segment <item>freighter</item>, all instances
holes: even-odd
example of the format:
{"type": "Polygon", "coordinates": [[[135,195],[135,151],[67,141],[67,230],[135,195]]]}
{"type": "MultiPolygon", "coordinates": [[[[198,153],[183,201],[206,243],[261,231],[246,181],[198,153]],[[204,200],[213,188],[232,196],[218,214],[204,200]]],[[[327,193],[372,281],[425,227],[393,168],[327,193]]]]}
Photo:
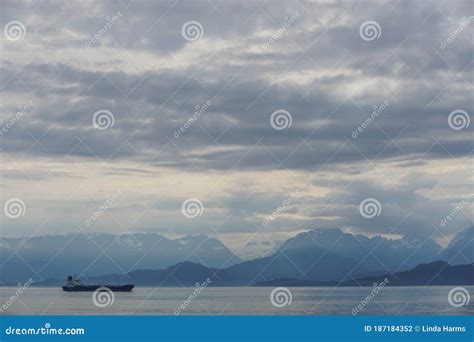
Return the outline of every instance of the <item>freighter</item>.
{"type": "Polygon", "coordinates": [[[104,288],[104,290],[108,289],[115,292],[130,292],[135,286],[131,284],[125,285],[112,285],[108,284],[100,285],[85,285],[75,276],[68,276],[66,283],[62,287],[63,291],[72,292],[91,292],[95,291],[100,288],[104,288]]]}

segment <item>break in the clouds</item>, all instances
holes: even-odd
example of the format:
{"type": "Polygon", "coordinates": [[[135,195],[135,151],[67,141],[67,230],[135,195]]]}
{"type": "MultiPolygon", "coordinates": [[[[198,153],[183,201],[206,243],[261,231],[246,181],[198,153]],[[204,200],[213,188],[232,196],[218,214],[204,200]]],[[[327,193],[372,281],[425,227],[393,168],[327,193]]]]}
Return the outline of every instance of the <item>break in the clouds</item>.
{"type": "Polygon", "coordinates": [[[326,1],[260,2],[168,1],[156,2],[138,0],[98,2],[2,1],[1,106],[2,206],[12,197],[24,201],[24,214],[12,219],[5,205],[2,218],[2,235],[24,235],[78,231],[151,231],[173,234],[202,233],[238,240],[256,233],[271,240],[302,229],[334,227],[367,234],[395,234],[418,233],[443,238],[472,225],[472,141],[473,85],[472,60],[473,6],[471,1],[386,2],[326,1]],[[372,218],[361,215],[360,203],[367,198],[376,199],[381,206],[372,218]],[[182,202],[190,198],[200,200],[199,215],[183,216],[182,202]],[[453,216],[445,225],[440,223],[449,215],[453,216]]]}

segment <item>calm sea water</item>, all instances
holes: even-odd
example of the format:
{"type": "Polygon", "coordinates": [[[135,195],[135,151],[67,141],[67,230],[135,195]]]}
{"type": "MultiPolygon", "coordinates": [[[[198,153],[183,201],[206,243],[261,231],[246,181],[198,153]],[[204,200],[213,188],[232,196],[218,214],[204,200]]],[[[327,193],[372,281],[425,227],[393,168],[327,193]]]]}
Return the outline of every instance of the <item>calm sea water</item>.
{"type": "MultiPolygon", "coordinates": [[[[292,299],[291,304],[280,308],[272,305],[270,298],[273,288],[228,288],[206,288],[192,300],[187,301],[188,297],[193,295],[195,288],[136,288],[130,293],[115,293],[113,303],[103,308],[95,306],[91,292],[73,293],[64,292],[59,288],[29,288],[15,299],[8,299],[14,295],[18,288],[0,288],[0,305],[8,304],[6,309],[0,314],[15,315],[174,315],[176,308],[184,304],[185,308],[180,310],[181,315],[348,315],[372,292],[372,288],[290,288],[292,299]]],[[[474,298],[465,306],[456,308],[448,303],[448,294],[452,287],[386,287],[369,300],[359,313],[361,315],[474,315],[474,298]]],[[[465,287],[474,297],[474,286],[465,287]]]]}

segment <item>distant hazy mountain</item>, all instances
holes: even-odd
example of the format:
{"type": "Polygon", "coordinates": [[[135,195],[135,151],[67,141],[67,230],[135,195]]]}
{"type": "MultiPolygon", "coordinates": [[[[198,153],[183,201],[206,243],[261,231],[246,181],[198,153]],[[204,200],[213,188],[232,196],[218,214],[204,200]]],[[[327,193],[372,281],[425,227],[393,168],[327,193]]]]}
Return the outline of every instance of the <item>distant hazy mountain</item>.
{"type": "Polygon", "coordinates": [[[261,282],[254,284],[254,286],[284,286],[288,287],[311,286],[371,286],[375,283],[385,282],[387,286],[428,286],[459,285],[474,285],[474,264],[452,266],[445,262],[441,261],[437,261],[427,264],[422,264],[408,271],[400,272],[384,275],[377,277],[368,277],[351,280],[340,283],[334,282],[323,282],[292,279],[277,279],[269,281],[261,282]]]}
{"type": "Polygon", "coordinates": [[[293,278],[323,281],[330,280],[341,280],[349,276],[357,277],[363,275],[390,272],[412,268],[417,265],[435,260],[441,249],[432,239],[415,236],[407,236],[402,239],[392,240],[379,237],[368,238],[362,235],[347,234],[337,229],[326,230],[319,229],[302,233],[288,240],[271,256],[252,260],[235,265],[226,270],[237,278],[248,282],[252,282],[280,278],[293,278]]]}
{"type": "Polygon", "coordinates": [[[284,278],[322,282],[329,281],[347,281],[353,278],[376,276],[408,270],[418,265],[440,260],[447,261],[451,264],[465,264],[473,262],[474,227],[470,227],[456,236],[445,250],[430,238],[414,234],[410,234],[400,239],[388,239],[378,236],[370,238],[363,235],[348,234],[336,229],[318,229],[298,234],[284,242],[268,255],[243,262],[218,240],[202,235],[192,236],[171,240],[157,234],[140,234],[118,235],[102,234],[52,235],[27,239],[0,239],[0,282],[13,283],[35,276],[34,269],[43,279],[50,278],[62,279],[68,274],[75,273],[89,277],[103,275],[115,279],[127,277],[149,285],[166,284],[176,286],[181,282],[185,284],[213,275],[216,285],[249,285],[258,282],[284,278]]]}
{"type": "Polygon", "coordinates": [[[189,236],[179,239],[172,240],[158,234],[148,233],[142,233],[121,235],[101,234],[86,234],[49,235],[29,238],[0,238],[0,281],[11,283],[30,278],[36,279],[43,278],[51,278],[64,279],[68,274],[75,273],[87,276],[115,273],[125,274],[132,270],[143,269],[160,269],[184,261],[192,261],[218,268],[224,265],[231,265],[243,261],[218,240],[204,235],[189,236]]]}
{"type": "Polygon", "coordinates": [[[235,253],[243,259],[246,260],[251,260],[259,257],[266,256],[273,254],[285,241],[266,241],[268,240],[260,241],[254,241],[252,240],[247,242],[244,246],[240,247],[235,250],[235,253]]]}
{"type": "Polygon", "coordinates": [[[450,243],[447,247],[440,255],[440,259],[446,261],[452,265],[474,263],[474,226],[473,226],[463,231],[456,236],[450,243]]]}
{"type": "Polygon", "coordinates": [[[401,239],[388,239],[378,236],[368,238],[364,235],[344,233],[338,229],[326,230],[317,229],[306,233],[302,233],[287,241],[279,250],[285,254],[299,252],[312,249],[316,246],[325,250],[330,251],[346,258],[353,259],[357,261],[361,270],[366,269],[370,270],[385,269],[393,270],[400,267],[406,269],[410,268],[421,263],[428,262],[434,260],[441,250],[440,246],[430,238],[412,234],[408,235],[401,239]]]}

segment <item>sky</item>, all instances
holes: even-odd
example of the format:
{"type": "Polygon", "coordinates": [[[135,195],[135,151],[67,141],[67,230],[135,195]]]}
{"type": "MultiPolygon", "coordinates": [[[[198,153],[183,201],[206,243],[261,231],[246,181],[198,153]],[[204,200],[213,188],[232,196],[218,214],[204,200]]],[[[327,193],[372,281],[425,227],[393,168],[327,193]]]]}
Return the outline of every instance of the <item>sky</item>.
{"type": "Polygon", "coordinates": [[[274,243],[304,230],[339,228],[347,232],[394,237],[407,235],[431,236],[442,243],[473,224],[473,125],[473,3],[469,1],[139,1],[1,1],[1,80],[0,84],[2,236],[23,236],[77,232],[105,232],[112,233],[155,232],[168,235],[209,234],[231,246],[274,243]]]}

